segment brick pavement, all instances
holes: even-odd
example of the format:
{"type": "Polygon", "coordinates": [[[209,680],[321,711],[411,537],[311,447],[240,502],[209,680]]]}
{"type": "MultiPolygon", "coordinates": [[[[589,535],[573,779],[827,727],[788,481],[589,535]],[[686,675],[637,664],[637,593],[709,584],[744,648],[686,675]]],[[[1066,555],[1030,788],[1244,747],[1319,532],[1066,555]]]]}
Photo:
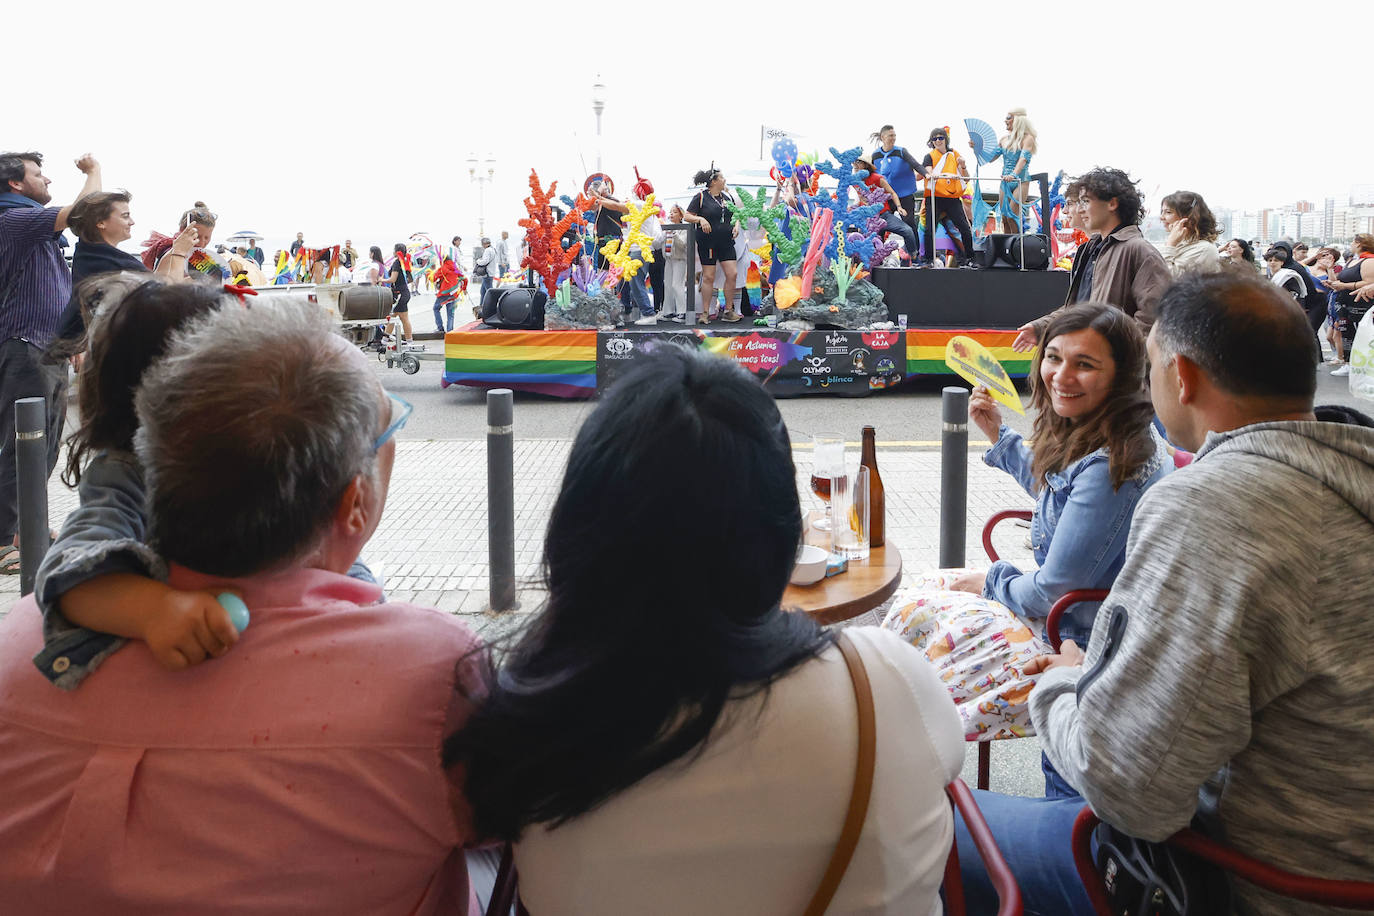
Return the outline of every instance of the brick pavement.
{"type": "MultiPolygon", "coordinates": [[[[490,639],[516,626],[543,600],[539,580],[543,534],[571,444],[565,440],[517,440],[515,447],[516,573],[519,584],[520,610],[500,616],[487,613],[486,442],[461,440],[399,441],[386,515],[363,556],[383,578],[389,598],[440,608],[461,616],[473,629],[490,639]]],[[[878,460],[887,496],[887,539],[902,549],[904,568],[909,572],[932,568],[938,561],[940,462],[939,451],[879,448],[878,460]]],[[[986,563],[980,539],[982,522],[999,508],[1030,507],[1031,501],[1008,476],[981,463],[981,449],[969,449],[967,557],[970,564],[986,563]]],[[[1039,795],[1037,741],[1000,742],[994,754],[994,788],[1039,795]]],[[[999,529],[998,551],[1013,562],[1029,562],[1030,555],[1024,544],[1025,530],[1006,524],[999,529]]],[[[77,500],[54,473],[49,486],[50,523],[56,530],[77,500]]],[[[18,596],[18,576],[0,576],[0,606],[6,613],[18,596]]],[[[811,451],[799,448],[794,454],[800,492],[807,493],[811,451]]],[[[855,624],[879,623],[881,610],[854,619],[855,624]]],[[[971,769],[964,777],[972,785],[971,769]]]]}

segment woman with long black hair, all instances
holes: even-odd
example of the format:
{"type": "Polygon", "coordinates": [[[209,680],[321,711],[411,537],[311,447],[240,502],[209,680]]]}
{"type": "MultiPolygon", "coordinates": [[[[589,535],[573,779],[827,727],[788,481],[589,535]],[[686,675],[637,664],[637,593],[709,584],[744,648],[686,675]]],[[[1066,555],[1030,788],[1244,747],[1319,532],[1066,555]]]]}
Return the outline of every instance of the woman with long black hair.
{"type": "MultiPolygon", "coordinates": [[[[522,898],[534,914],[653,913],[657,916],[804,911],[839,837],[856,769],[856,700],[836,639],[806,616],[779,608],[803,533],[789,434],[772,399],[748,372],[720,357],[666,345],[619,380],[584,423],[573,445],[544,545],[548,601],[488,676],[489,690],[471,719],[445,743],[445,756],[481,836],[515,841],[522,898]],[[668,464],[731,469],[707,487],[691,474],[665,479],[660,470],[668,464]],[[706,564],[678,566],[659,556],[702,556],[702,545],[749,544],[749,550],[712,550],[706,564]],[[627,542],[659,546],[607,571],[627,542]]],[[[872,794],[858,845],[829,912],[932,913],[950,843],[952,818],[942,788],[958,773],[964,750],[957,714],[937,677],[918,651],[893,634],[870,626],[844,630],[873,686],[877,756],[872,794]]]]}
{"type": "Polygon", "coordinates": [[[1258,271],[1262,270],[1257,260],[1252,246],[1249,241],[1238,238],[1231,238],[1222,249],[1222,254],[1227,260],[1231,266],[1247,266],[1251,269],[1258,271]]]}

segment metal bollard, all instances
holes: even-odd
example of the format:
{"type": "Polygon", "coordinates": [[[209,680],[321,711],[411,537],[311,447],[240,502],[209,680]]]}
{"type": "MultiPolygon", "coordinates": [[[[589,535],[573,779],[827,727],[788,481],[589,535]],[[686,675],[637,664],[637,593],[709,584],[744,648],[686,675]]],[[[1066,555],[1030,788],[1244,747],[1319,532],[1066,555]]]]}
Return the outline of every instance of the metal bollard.
{"type": "Polygon", "coordinates": [[[16,446],[16,478],[20,557],[21,561],[20,579],[21,596],[32,592],[37,571],[49,547],[47,478],[48,474],[47,460],[46,403],[43,397],[22,398],[15,402],[16,446]]]}
{"type": "Polygon", "coordinates": [[[488,392],[487,403],[488,430],[487,439],[488,473],[489,583],[489,610],[498,612],[516,609],[515,588],[513,424],[513,392],[509,389],[493,389],[488,392]]]}
{"type": "MultiPolygon", "coordinates": [[[[699,323],[696,299],[697,293],[697,279],[695,270],[696,258],[696,225],[690,222],[687,226],[686,242],[688,254],[688,264],[686,272],[686,315],[684,319],[684,326],[692,326],[699,323]]],[[[709,315],[709,308],[708,304],[703,304],[703,310],[709,315]]]]}
{"type": "Polygon", "coordinates": [[[967,491],[968,479],[968,413],[969,389],[954,386],[942,389],[942,430],[939,567],[943,569],[963,567],[966,562],[967,491]]]}

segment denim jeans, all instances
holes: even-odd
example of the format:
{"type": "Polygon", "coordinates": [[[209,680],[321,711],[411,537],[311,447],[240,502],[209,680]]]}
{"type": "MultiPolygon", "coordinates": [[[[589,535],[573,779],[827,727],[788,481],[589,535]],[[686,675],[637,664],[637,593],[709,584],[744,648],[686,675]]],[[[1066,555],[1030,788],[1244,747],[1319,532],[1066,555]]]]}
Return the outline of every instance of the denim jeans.
{"type": "MultiPolygon", "coordinates": [[[[1094,916],[1094,911],[1074,865],[1071,843],[1072,824],[1085,803],[1080,797],[1060,799],[1014,797],[975,789],[972,794],[1020,888],[1026,914],[1043,914],[1047,916],[1094,916]]],[[[997,913],[997,899],[992,883],[962,819],[956,812],[955,829],[968,912],[971,916],[997,913]]]]}
{"type": "Polygon", "coordinates": [[[1081,799],[1081,795],[1056,769],[1043,750],[1040,758],[1045,787],[1045,799],[1081,799]]]}
{"type": "Polygon", "coordinates": [[[883,215],[887,225],[885,230],[897,234],[903,241],[908,256],[914,260],[919,258],[919,252],[917,239],[915,231],[895,213],[887,210],[883,215]]]}
{"type": "Polygon", "coordinates": [[[451,331],[453,330],[455,307],[456,300],[450,299],[446,301],[440,300],[436,300],[433,310],[436,324],[436,331],[442,334],[445,330],[441,317],[441,309],[447,308],[447,326],[446,330],[451,331]]]}
{"type": "MultiPolygon", "coordinates": [[[[654,309],[647,286],[647,273],[642,265],[632,278],[625,279],[622,283],[620,294],[620,300],[627,312],[638,309],[642,316],[646,317],[654,314],[654,309]]],[[[632,257],[639,257],[639,249],[632,249],[631,253],[632,257]]]]}
{"type": "Polygon", "coordinates": [[[481,296],[480,303],[484,303],[488,291],[492,288],[493,282],[493,278],[489,275],[482,278],[481,289],[481,296]]]}

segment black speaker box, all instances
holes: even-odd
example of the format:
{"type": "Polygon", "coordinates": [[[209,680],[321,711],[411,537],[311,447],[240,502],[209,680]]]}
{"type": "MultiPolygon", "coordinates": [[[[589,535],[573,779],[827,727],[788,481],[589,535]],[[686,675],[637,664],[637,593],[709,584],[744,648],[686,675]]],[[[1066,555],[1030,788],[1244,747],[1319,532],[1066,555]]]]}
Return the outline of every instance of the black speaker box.
{"type": "Polygon", "coordinates": [[[1049,242],[1046,236],[1038,234],[1025,235],[993,233],[978,241],[978,264],[984,268],[1021,269],[1023,255],[1025,270],[1044,270],[1049,268],[1049,242]]]}
{"type": "Polygon", "coordinates": [[[493,287],[486,292],[481,305],[482,322],[489,327],[499,329],[540,330],[544,329],[544,315],[547,298],[546,292],[541,289],[526,287],[503,288],[493,287]]]}

